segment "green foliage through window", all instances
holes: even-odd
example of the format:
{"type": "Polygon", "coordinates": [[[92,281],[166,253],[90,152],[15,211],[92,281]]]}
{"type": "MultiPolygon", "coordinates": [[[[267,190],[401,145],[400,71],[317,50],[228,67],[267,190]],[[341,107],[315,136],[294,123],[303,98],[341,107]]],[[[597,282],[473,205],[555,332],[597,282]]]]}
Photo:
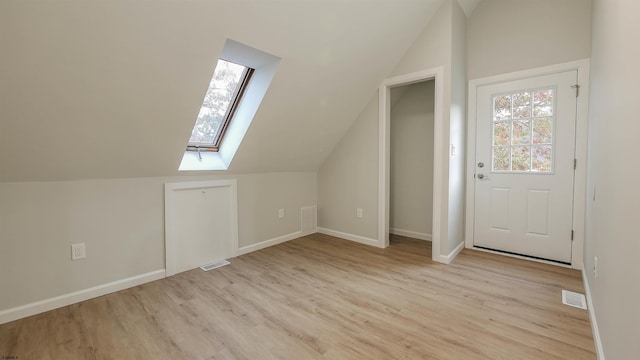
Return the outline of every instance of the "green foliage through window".
{"type": "Polygon", "coordinates": [[[202,148],[205,150],[216,151],[218,150],[226,129],[234,114],[236,108],[240,101],[246,85],[254,69],[220,59],[219,59],[205,96],[188,144],[188,150],[196,150],[202,148]]]}
{"type": "Polygon", "coordinates": [[[553,139],[553,89],[540,89],[534,90],[520,91],[504,95],[494,96],[493,100],[492,171],[504,171],[548,173],[552,171],[553,139]]]}

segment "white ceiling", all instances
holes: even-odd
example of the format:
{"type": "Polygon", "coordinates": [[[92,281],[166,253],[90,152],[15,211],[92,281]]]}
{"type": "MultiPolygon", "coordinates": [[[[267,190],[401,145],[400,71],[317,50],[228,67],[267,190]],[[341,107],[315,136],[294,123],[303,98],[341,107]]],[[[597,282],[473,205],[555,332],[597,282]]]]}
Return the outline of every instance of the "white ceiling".
{"type": "Polygon", "coordinates": [[[376,91],[378,84],[388,74],[429,20],[443,0],[225,0],[209,1],[87,0],[47,1],[2,0],[0,7],[0,181],[30,181],[175,175],[217,58],[227,37],[282,58],[282,62],[269,90],[230,168],[232,172],[303,171],[317,169],[376,91]]]}

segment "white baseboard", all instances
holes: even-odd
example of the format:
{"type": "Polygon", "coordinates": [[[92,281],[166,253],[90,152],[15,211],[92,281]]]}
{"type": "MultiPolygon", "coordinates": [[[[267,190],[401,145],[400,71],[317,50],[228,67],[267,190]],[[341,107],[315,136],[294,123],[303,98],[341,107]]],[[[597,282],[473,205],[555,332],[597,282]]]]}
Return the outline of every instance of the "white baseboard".
{"type": "Polygon", "coordinates": [[[586,273],[584,269],[582,269],[582,274],[585,291],[585,295],[587,300],[587,305],[590,318],[593,336],[598,360],[605,360],[604,352],[602,344],[596,319],[595,310],[593,306],[593,302],[591,294],[590,287],[586,273]]]}
{"type": "Polygon", "coordinates": [[[0,324],[2,324],[44,312],[73,304],[129,288],[149,282],[161,279],[165,277],[165,270],[163,269],[139,275],[78,291],[47,299],[16,307],[0,311],[0,324]]]}
{"type": "Polygon", "coordinates": [[[282,243],[304,236],[312,234],[318,231],[315,230],[305,232],[299,231],[281,236],[267,240],[254,244],[249,245],[238,248],[238,255],[243,255],[255,251],[259,250],[282,243]]]}
{"type": "Polygon", "coordinates": [[[441,254],[437,257],[433,257],[433,260],[439,262],[447,264],[451,263],[456,256],[463,250],[465,246],[465,242],[463,241],[455,247],[448,255],[441,255],[441,254]]]}
{"type": "Polygon", "coordinates": [[[395,228],[390,228],[389,231],[392,234],[400,236],[408,237],[416,239],[428,241],[432,241],[432,235],[430,234],[423,233],[395,228]]]}
{"type": "MultiPolygon", "coordinates": [[[[153,281],[161,279],[166,277],[166,271],[163,269],[109,283],[78,291],[43,300],[20,306],[0,311],[0,324],[6,323],[23,318],[83,301],[153,281]]],[[[300,231],[239,248],[238,251],[239,255],[262,249],[317,232],[317,231],[302,232],[300,231]]]]}
{"type": "Polygon", "coordinates": [[[318,228],[319,233],[340,238],[360,243],[367,245],[378,247],[385,247],[380,245],[377,239],[373,239],[352,234],[342,232],[324,228],[318,228]]]}

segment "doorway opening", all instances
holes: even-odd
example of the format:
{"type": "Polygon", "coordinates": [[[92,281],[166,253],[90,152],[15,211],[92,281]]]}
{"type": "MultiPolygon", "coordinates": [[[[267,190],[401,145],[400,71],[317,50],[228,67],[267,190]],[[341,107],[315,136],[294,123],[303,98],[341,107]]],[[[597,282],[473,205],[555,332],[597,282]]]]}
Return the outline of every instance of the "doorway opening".
{"type": "Polygon", "coordinates": [[[379,138],[378,213],[378,242],[384,247],[389,246],[390,221],[391,167],[391,90],[394,88],[433,80],[434,93],[431,97],[434,103],[433,118],[433,139],[432,208],[431,222],[432,260],[440,262],[447,262],[447,258],[440,255],[441,240],[440,234],[442,214],[442,189],[443,167],[446,154],[442,151],[444,135],[442,135],[443,121],[444,92],[443,81],[444,71],[443,66],[418,72],[386,79],[380,87],[379,96],[379,138]]]}
{"type": "MultiPolygon", "coordinates": [[[[433,176],[435,85],[434,79],[391,88],[390,97],[390,201],[389,226],[390,242],[407,238],[428,241],[432,241],[433,197],[433,176]]],[[[427,244],[430,250],[432,244],[427,244]]]]}

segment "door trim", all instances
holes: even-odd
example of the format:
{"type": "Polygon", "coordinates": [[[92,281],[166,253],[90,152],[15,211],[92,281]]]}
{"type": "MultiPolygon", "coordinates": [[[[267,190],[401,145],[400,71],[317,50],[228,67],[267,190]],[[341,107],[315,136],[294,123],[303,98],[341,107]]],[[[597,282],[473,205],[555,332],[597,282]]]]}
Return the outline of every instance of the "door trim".
{"type": "Polygon", "coordinates": [[[575,171],[574,184],[573,221],[574,239],[572,245],[572,259],[571,268],[582,269],[584,260],[583,251],[584,246],[586,203],[587,196],[586,185],[587,145],[588,133],[589,68],[590,64],[589,59],[575,61],[498,75],[476,79],[469,81],[468,96],[467,148],[466,185],[465,247],[473,249],[475,194],[474,178],[475,172],[475,146],[477,98],[477,87],[503,82],[519,80],[569,71],[576,70],[578,75],[579,95],[577,99],[575,156],[577,160],[577,167],[575,171]]]}
{"type": "Polygon", "coordinates": [[[434,154],[433,177],[433,198],[432,237],[432,260],[447,263],[451,261],[450,257],[440,255],[441,231],[442,226],[447,226],[447,206],[442,207],[442,189],[446,152],[442,150],[445,145],[443,133],[444,84],[444,67],[438,67],[385,79],[379,88],[379,147],[378,162],[379,166],[378,181],[378,246],[385,248],[389,246],[390,155],[390,94],[391,88],[430,80],[435,80],[434,119],[434,154]]]}

